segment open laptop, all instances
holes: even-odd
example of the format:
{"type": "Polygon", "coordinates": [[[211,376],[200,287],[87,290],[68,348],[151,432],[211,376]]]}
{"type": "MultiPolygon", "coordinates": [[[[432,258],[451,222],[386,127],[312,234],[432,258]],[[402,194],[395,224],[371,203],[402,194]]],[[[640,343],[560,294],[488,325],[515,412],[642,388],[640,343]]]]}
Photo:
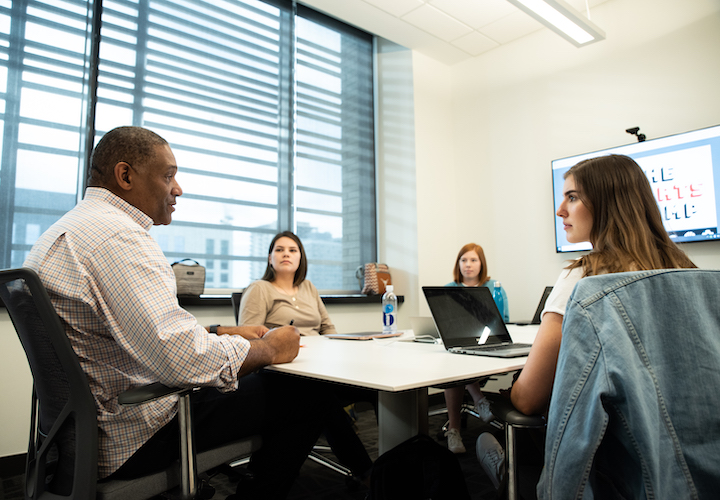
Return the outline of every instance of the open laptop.
{"type": "Polygon", "coordinates": [[[432,317],[410,317],[410,321],[414,336],[413,341],[429,343],[438,343],[440,337],[432,317]]]}
{"type": "Polygon", "coordinates": [[[513,343],[506,326],[488,288],[484,287],[422,287],[438,331],[448,352],[456,353],[500,357],[514,357],[525,356],[529,353],[531,344],[519,344],[513,343]]]}
{"type": "Polygon", "coordinates": [[[552,286],[547,286],[544,290],[539,303],[535,312],[533,319],[530,321],[523,321],[515,322],[515,324],[520,325],[526,325],[530,324],[533,325],[537,325],[541,323],[541,314],[544,309],[547,299],[553,288],[552,286]]]}

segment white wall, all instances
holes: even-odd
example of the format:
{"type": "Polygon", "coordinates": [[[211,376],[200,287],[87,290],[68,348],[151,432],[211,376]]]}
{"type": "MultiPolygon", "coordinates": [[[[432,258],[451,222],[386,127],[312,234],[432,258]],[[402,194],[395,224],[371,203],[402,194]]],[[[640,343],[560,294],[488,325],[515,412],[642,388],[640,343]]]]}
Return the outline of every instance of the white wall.
{"type": "MultiPolygon", "coordinates": [[[[454,234],[457,240],[475,240],[485,248],[491,275],[502,281],[509,295],[511,319],[530,318],[544,286],[553,284],[565,259],[577,254],[557,255],[554,250],[553,213],[550,160],[632,142],[625,129],[638,125],[650,139],[720,123],[720,2],[703,0],[610,0],[593,10],[593,21],[607,32],[607,40],[579,49],[548,31],[541,31],[468,62],[452,67],[452,123],[456,138],[452,146],[456,161],[457,218],[466,221],[454,234]]],[[[684,248],[700,267],[720,268],[720,242],[687,244],[684,248]]],[[[418,164],[418,186],[436,173],[419,170],[426,166],[418,164]]],[[[423,195],[418,196],[448,197],[450,192],[430,190],[423,195]]],[[[432,236],[420,241],[420,247],[436,245],[432,236]]],[[[419,234],[431,233],[421,224],[419,234]]],[[[426,76],[435,71],[428,62],[426,76]]],[[[448,251],[444,258],[450,261],[455,255],[448,251]]],[[[446,228],[435,226],[442,235],[446,228]]],[[[427,119],[442,118],[437,113],[427,119]]]]}
{"type": "MultiPolygon", "coordinates": [[[[456,154],[457,134],[453,106],[455,99],[450,71],[443,65],[416,52],[413,57],[416,143],[418,241],[417,247],[419,278],[415,294],[419,299],[419,314],[430,316],[421,286],[440,286],[452,281],[454,260],[460,247],[474,238],[467,230],[475,226],[476,217],[461,218],[459,187],[466,184],[465,169],[458,169],[456,154]]],[[[470,197],[475,198],[474,192],[470,197]]]]}

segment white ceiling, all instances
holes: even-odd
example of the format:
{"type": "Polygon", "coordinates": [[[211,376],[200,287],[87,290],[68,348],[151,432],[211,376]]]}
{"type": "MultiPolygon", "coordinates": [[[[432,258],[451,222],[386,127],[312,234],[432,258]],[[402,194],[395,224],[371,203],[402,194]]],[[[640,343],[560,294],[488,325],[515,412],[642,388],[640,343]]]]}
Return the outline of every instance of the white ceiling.
{"type": "MultiPolygon", "coordinates": [[[[364,30],[420,52],[443,63],[451,65],[479,55],[540,29],[549,29],[505,0],[299,0],[304,4],[364,30]]],[[[607,0],[565,0],[573,7],[587,17],[587,7],[591,8],[607,0]]]]}

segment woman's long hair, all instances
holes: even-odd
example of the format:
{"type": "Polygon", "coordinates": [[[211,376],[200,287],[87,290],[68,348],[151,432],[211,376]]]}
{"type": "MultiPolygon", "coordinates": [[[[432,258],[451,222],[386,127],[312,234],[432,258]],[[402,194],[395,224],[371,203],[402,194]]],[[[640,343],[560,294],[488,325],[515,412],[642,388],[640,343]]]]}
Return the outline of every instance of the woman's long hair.
{"type": "MultiPolygon", "coordinates": [[[[307,260],[304,248],[300,239],[292,231],[284,231],[277,234],[272,240],[269,247],[268,256],[272,254],[276,241],[281,238],[286,237],[292,239],[298,246],[301,256],[298,268],[295,273],[294,277],[293,286],[299,286],[305,279],[307,272],[307,260]]],[[[268,259],[267,267],[263,276],[261,279],[266,281],[273,282],[276,278],[276,274],[274,269],[270,263],[270,259],[268,259]]]]}
{"type": "Polygon", "coordinates": [[[592,215],[592,226],[589,237],[594,249],[590,253],[571,264],[568,268],[584,267],[584,276],[618,272],[673,268],[692,268],[696,267],[683,251],[670,239],[662,223],[662,218],[646,175],[633,159],[622,155],[610,155],[581,161],[570,169],[564,177],[573,176],[579,197],[592,215]]]}
{"type": "Polygon", "coordinates": [[[479,277],[479,285],[485,284],[489,279],[486,260],[483,249],[481,246],[475,243],[468,243],[461,248],[456,258],[453,273],[454,281],[459,284],[463,282],[463,276],[460,270],[460,266],[459,261],[462,256],[469,251],[473,251],[478,255],[481,266],[479,277]]]}

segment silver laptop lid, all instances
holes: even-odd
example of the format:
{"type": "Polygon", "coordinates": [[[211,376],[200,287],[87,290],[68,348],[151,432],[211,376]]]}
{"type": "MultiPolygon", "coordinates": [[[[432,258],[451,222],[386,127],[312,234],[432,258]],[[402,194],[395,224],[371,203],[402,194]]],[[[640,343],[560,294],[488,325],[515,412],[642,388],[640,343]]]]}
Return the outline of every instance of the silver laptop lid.
{"type": "Polygon", "coordinates": [[[512,343],[511,338],[488,288],[484,287],[422,287],[438,331],[446,348],[512,343]]]}

